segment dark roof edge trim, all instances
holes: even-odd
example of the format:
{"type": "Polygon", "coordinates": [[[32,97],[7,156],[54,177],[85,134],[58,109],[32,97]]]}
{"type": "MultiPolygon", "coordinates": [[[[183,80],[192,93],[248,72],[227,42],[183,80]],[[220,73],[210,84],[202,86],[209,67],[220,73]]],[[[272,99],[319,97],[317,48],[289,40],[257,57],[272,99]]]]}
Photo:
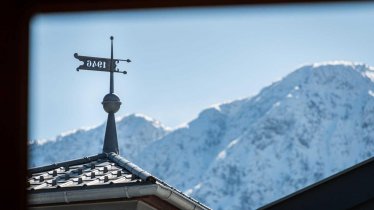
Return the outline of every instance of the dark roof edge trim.
{"type": "Polygon", "coordinates": [[[179,191],[176,190],[167,186],[161,185],[163,184],[158,184],[159,187],[155,195],[160,198],[167,201],[167,202],[171,203],[181,209],[192,210],[211,210],[210,208],[185,195],[179,191]]]}
{"type": "Polygon", "coordinates": [[[49,204],[52,205],[56,204],[77,202],[95,200],[112,199],[129,198],[140,197],[144,196],[153,195],[170,203],[180,209],[189,210],[211,210],[207,207],[198,203],[193,200],[187,198],[182,194],[168,187],[158,183],[154,184],[151,183],[146,185],[139,185],[116,187],[105,188],[89,189],[80,189],[67,191],[49,192],[35,193],[29,194],[29,206],[33,206],[49,204]]]}
{"type": "Polygon", "coordinates": [[[178,193],[186,199],[190,200],[198,204],[199,205],[201,205],[203,209],[211,209],[198,201],[194,199],[193,198],[186,195],[182,192],[168,184],[160,179],[156,177],[155,177],[157,181],[157,183],[161,183],[162,185],[167,187],[178,193]]]}
{"type": "Polygon", "coordinates": [[[112,161],[116,163],[120,166],[124,168],[144,181],[148,181],[154,183],[156,182],[156,179],[149,173],[136,165],[132,163],[126,159],[115,153],[109,153],[108,156],[108,158],[112,161]]]}
{"type": "Polygon", "coordinates": [[[292,197],[297,196],[310,190],[321,185],[331,181],[336,178],[339,177],[345,176],[346,175],[350,172],[358,169],[371,162],[374,162],[374,157],[371,157],[371,158],[352,166],[342,171],[328,177],[317,182],[299,190],[286,196],[274,201],[259,208],[257,209],[260,210],[264,210],[268,208],[272,207],[281,203],[292,197]]]}
{"type": "Polygon", "coordinates": [[[31,174],[38,173],[55,169],[61,167],[69,166],[73,165],[89,163],[89,162],[104,158],[107,158],[107,154],[103,153],[96,155],[73,160],[57,163],[52,164],[50,165],[44,166],[28,169],[28,173],[31,174]]]}

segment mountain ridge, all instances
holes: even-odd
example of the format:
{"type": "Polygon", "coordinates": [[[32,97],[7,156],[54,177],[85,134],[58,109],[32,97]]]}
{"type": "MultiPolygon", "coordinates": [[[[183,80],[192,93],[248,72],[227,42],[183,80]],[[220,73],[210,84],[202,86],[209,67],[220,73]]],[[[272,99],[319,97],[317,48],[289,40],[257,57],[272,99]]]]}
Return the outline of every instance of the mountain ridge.
{"type": "MultiPolygon", "coordinates": [[[[29,142],[29,156],[30,154],[29,166],[33,167],[45,164],[51,164],[55,162],[60,162],[76,158],[93,155],[101,153],[105,130],[105,123],[98,126],[87,129],[78,129],[61,134],[52,139],[40,141],[35,141],[29,142]],[[42,154],[48,154],[43,156],[42,154]]],[[[157,141],[172,130],[156,120],[141,114],[132,114],[123,117],[116,120],[117,124],[117,131],[119,142],[120,153],[125,154],[128,159],[132,159],[136,153],[143,149],[144,146],[152,141],[157,141]]]]}

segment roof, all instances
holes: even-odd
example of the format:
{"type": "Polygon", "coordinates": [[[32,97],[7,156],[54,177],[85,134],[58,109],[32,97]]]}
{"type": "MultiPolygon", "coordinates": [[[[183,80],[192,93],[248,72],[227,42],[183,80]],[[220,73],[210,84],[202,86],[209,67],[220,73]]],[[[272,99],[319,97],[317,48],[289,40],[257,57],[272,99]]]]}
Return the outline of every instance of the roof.
{"type": "Polygon", "coordinates": [[[97,155],[36,168],[28,169],[28,183],[29,205],[35,205],[56,204],[87,201],[94,200],[123,198],[127,199],[145,196],[155,196],[181,209],[209,210],[210,208],[177,190],[161,180],[155,177],[129,161],[114,153],[103,153],[97,155]]]}
{"type": "Polygon", "coordinates": [[[301,209],[306,210],[311,209],[374,209],[374,157],[369,159],[351,167],[341,172],[331,176],[307,187],[278,200],[277,200],[258,209],[260,210],[269,210],[292,209],[301,209]]]}

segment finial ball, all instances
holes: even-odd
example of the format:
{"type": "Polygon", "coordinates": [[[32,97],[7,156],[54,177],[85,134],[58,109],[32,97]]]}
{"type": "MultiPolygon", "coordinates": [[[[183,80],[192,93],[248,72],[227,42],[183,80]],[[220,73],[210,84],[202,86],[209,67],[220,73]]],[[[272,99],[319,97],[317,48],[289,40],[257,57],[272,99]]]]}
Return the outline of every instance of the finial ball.
{"type": "Polygon", "coordinates": [[[113,40],[114,39],[113,36],[110,36],[110,39],[113,40]]]}
{"type": "Polygon", "coordinates": [[[110,93],[106,95],[105,96],[102,103],[104,110],[108,113],[116,113],[120,108],[121,103],[119,97],[116,95],[112,93],[110,93]]]}

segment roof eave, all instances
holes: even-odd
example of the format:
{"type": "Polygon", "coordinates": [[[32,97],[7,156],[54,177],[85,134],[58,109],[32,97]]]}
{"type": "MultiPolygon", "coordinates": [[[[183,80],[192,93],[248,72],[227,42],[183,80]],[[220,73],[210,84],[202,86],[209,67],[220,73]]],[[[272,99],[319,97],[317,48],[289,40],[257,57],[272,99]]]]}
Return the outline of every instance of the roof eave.
{"type": "Polygon", "coordinates": [[[70,203],[88,201],[98,200],[113,199],[121,199],[126,198],[126,199],[152,195],[157,197],[175,206],[180,209],[191,210],[208,210],[210,209],[198,203],[187,198],[178,192],[172,189],[162,185],[158,183],[152,183],[148,184],[127,186],[112,187],[106,188],[82,189],[72,190],[65,190],[50,192],[46,192],[30,193],[28,201],[30,206],[44,205],[48,204],[53,205],[53,204],[70,203]]]}

